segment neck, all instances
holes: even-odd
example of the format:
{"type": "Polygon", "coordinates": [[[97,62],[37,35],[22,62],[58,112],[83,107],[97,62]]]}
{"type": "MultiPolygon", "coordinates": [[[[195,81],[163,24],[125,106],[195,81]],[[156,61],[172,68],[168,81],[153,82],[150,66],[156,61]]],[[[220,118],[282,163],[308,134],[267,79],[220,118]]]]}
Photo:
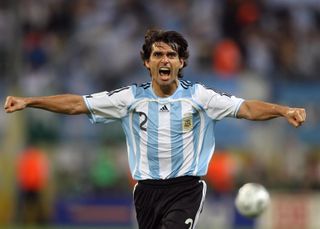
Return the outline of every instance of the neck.
{"type": "Polygon", "coordinates": [[[179,81],[177,80],[172,83],[173,84],[165,85],[161,85],[154,83],[152,84],[152,88],[155,94],[160,97],[167,97],[171,96],[175,92],[178,87],[179,81]]]}

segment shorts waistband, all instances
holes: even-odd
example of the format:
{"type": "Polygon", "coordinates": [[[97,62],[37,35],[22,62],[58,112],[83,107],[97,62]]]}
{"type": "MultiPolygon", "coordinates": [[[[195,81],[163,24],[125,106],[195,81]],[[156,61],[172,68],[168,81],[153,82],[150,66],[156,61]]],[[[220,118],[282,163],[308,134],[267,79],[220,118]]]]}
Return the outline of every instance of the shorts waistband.
{"type": "Polygon", "coordinates": [[[164,186],[173,185],[182,184],[194,181],[199,181],[200,179],[200,177],[198,176],[183,176],[179,177],[166,179],[158,179],[160,180],[154,179],[150,179],[142,180],[138,181],[138,183],[143,185],[158,186],[164,186]]]}

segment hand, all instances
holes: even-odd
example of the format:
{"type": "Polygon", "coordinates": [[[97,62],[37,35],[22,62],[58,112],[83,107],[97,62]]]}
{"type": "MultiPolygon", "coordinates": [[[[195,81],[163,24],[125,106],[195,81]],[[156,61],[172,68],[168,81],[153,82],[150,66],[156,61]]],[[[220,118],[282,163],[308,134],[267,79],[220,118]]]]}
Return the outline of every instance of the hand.
{"type": "Polygon", "coordinates": [[[306,113],[305,109],[301,108],[289,108],[289,109],[286,114],[286,117],[289,123],[295,127],[297,127],[301,126],[306,119],[306,113]]]}
{"type": "Polygon", "coordinates": [[[4,108],[7,113],[11,113],[19,110],[23,110],[26,106],[27,105],[24,99],[25,98],[19,97],[8,96],[5,103],[4,108]]]}

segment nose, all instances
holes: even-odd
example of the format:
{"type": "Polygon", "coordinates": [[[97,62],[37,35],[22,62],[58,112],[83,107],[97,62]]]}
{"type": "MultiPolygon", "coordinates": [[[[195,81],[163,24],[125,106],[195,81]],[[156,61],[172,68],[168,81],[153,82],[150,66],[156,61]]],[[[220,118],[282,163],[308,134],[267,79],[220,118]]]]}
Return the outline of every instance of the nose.
{"type": "Polygon", "coordinates": [[[167,55],[163,55],[162,59],[161,60],[162,63],[168,63],[169,61],[169,57],[168,59],[167,55]]]}

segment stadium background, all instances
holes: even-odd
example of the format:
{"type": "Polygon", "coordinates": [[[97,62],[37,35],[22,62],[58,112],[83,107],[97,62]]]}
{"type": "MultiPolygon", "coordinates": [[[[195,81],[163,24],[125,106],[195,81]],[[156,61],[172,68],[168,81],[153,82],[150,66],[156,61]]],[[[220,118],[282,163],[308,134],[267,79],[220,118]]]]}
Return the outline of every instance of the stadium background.
{"type": "MultiPolygon", "coordinates": [[[[0,99],[3,105],[6,95],[34,96],[61,93],[86,94],[103,90],[111,90],[125,85],[147,81],[149,77],[140,60],[139,53],[146,29],[154,27],[179,31],[186,36],[190,44],[190,64],[184,71],[185,79],[197,81],[247,99],[255,98],[288,105],[305,107],[308,113],[307,121],[301,129],[295,129],[281,119],[268,122],[250,122],[242,120],[224,120],[218,123],[216,135],[217,143],[214,166],[210,167],[211,175],[205,178],[209,186],[207,200],[199,225],[200,229],[262,228],[295,229],[319,228],[320,191],[320,107],[320,2],[316,0],[241,0],[153,0],[0,0],[0,99]],[[236,213],[233,206],[234,193],[244,182],[258,182],[264,184],[272,193],[272,204],[266,213],[256,221],[243,218],[236,213]]],[[[9,115],[1,108],[0,115],[0,224],[8,228],[40,225],[52,228],[92,228],[102,226],[106,228],[135,228],[132,204],[132,188],[134,184],[129,175],[125,142],[119,123],[108,125],[92,125],[85,116],[64,116],[38,110],[30,110],[9,115]],[[23,206],[22,188],[30,188],[38,193],[43,204],[42,217],[37,218],[36,204],[23,206]],[[36,153],[41,168],[37,170],[37,162],[30,167],[21,165],[23,156],[30,152],[36,153]],[[28,182],[28,176],[24,177],[25,171],[35,171],[36,184],[28,182]]]]}

